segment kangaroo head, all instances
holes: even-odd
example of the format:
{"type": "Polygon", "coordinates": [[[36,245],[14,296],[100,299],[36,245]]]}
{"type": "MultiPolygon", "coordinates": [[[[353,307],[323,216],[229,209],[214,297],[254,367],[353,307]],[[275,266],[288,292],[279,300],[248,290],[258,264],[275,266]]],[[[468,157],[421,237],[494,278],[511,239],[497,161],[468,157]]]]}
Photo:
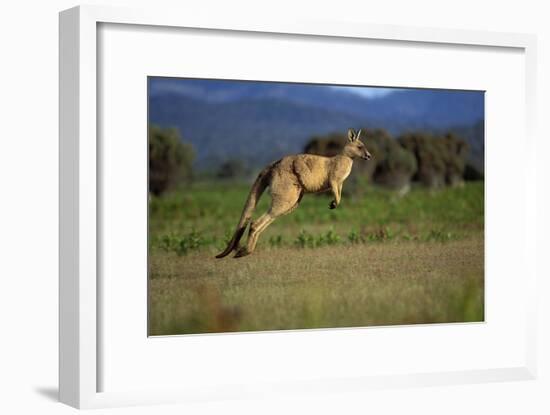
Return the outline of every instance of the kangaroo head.
{"type": "Polygon", "coordinates": [[[365,160],[370,160],[371,155],[364,144],[360,139],[361,129],[357,132],[353,129],[350,128],[348,131],[348,141],[345,146],[342,153],[347,156],[353,159],[356,158],[361,158],[365,160]]]}

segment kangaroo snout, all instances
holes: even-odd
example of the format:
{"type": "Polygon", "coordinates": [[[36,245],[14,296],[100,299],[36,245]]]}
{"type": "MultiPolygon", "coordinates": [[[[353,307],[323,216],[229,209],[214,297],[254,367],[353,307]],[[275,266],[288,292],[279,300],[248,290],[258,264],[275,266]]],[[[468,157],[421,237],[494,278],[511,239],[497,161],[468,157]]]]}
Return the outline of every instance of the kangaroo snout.
{"type": "Polygon", "coordinates": [[[371,154],[367,152],[368,153],[365,153],[362,157],[362,159],[366,160],[370,160],[371,158],[371,154]]]}

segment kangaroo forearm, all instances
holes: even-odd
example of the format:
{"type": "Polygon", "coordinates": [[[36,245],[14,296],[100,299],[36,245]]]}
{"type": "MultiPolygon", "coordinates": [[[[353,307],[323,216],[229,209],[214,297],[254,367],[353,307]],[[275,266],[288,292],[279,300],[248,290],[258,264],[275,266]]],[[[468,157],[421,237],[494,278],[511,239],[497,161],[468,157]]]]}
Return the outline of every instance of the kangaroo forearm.
{"type": "Polygon", "coordinates": [[[334,198],[334,200],[330,203],[329,208],[332,209],[336,208],[340,203],[341,198],[341,194],[340,190],[342,186],[337,183],[333,182],[331,184],[331,190],[333,194],[334,198]]]}

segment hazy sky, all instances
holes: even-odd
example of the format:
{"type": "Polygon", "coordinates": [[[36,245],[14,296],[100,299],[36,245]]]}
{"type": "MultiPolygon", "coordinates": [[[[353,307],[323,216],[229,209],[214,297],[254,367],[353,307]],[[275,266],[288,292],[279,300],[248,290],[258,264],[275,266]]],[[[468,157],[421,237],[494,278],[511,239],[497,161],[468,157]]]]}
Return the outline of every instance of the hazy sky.
{"type": "Polygon", "coordinates": [[[354,87],[336,86],[332,87],[332,88],[353,93],[359,95],[365,96],[370,98],[375,97],[379,97],[387,95],[397,90],[396,88],[371,87],[354,87]]]}
{"type": "MultiPolygon", "coordinates": [[[[243,82],[215,80],[163,78],[151,78],[150,83],[150,93],[154,94],[160,92],[177,92],[185,94],[200,95],[205,93],[204,87],[209,86],[208,92],[211,96],[215,94],[216,86],[220,94],[226,93],[243,82]]],[[[375,98],[385,96],[393,92],[401,90],[398,88],[370,87],[346,86],[334,86],[326,85],[330,88],[370,98],[375,98]]]]}

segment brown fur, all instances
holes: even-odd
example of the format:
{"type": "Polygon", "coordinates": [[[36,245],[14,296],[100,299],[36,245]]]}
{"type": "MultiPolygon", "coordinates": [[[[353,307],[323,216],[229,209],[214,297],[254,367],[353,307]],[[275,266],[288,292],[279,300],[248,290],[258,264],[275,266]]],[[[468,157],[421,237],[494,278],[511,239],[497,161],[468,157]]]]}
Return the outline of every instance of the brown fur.
{"type": "Polygon", "coordinates": [[[333,193],[334,199],[329,205],[330,210],[335,208],[340,204],[343,181],[350,175],[354,158],[370,159],[370,155],[363,143],[359,139],[360,134],[351,129],[348,132],[348,142],[344,147],[341,153],[333,157],[304,154],[285,157],[262,170],[252,187],[235,232],[226,249],[216,257],[221,258],[226,256],[234,250],[237,250],[235,257],[242,257],[253,252],[260,234],[278,217],[289,213],[297,208],[301,199],[305,193],[315,193],[329,191],[333,193]],[[239,248],[239,242],[247,227],[259,199],[262,194],[269,185],[271,193],[271,205],[268,211],[251,223],[246,247],[239,248]]]}

